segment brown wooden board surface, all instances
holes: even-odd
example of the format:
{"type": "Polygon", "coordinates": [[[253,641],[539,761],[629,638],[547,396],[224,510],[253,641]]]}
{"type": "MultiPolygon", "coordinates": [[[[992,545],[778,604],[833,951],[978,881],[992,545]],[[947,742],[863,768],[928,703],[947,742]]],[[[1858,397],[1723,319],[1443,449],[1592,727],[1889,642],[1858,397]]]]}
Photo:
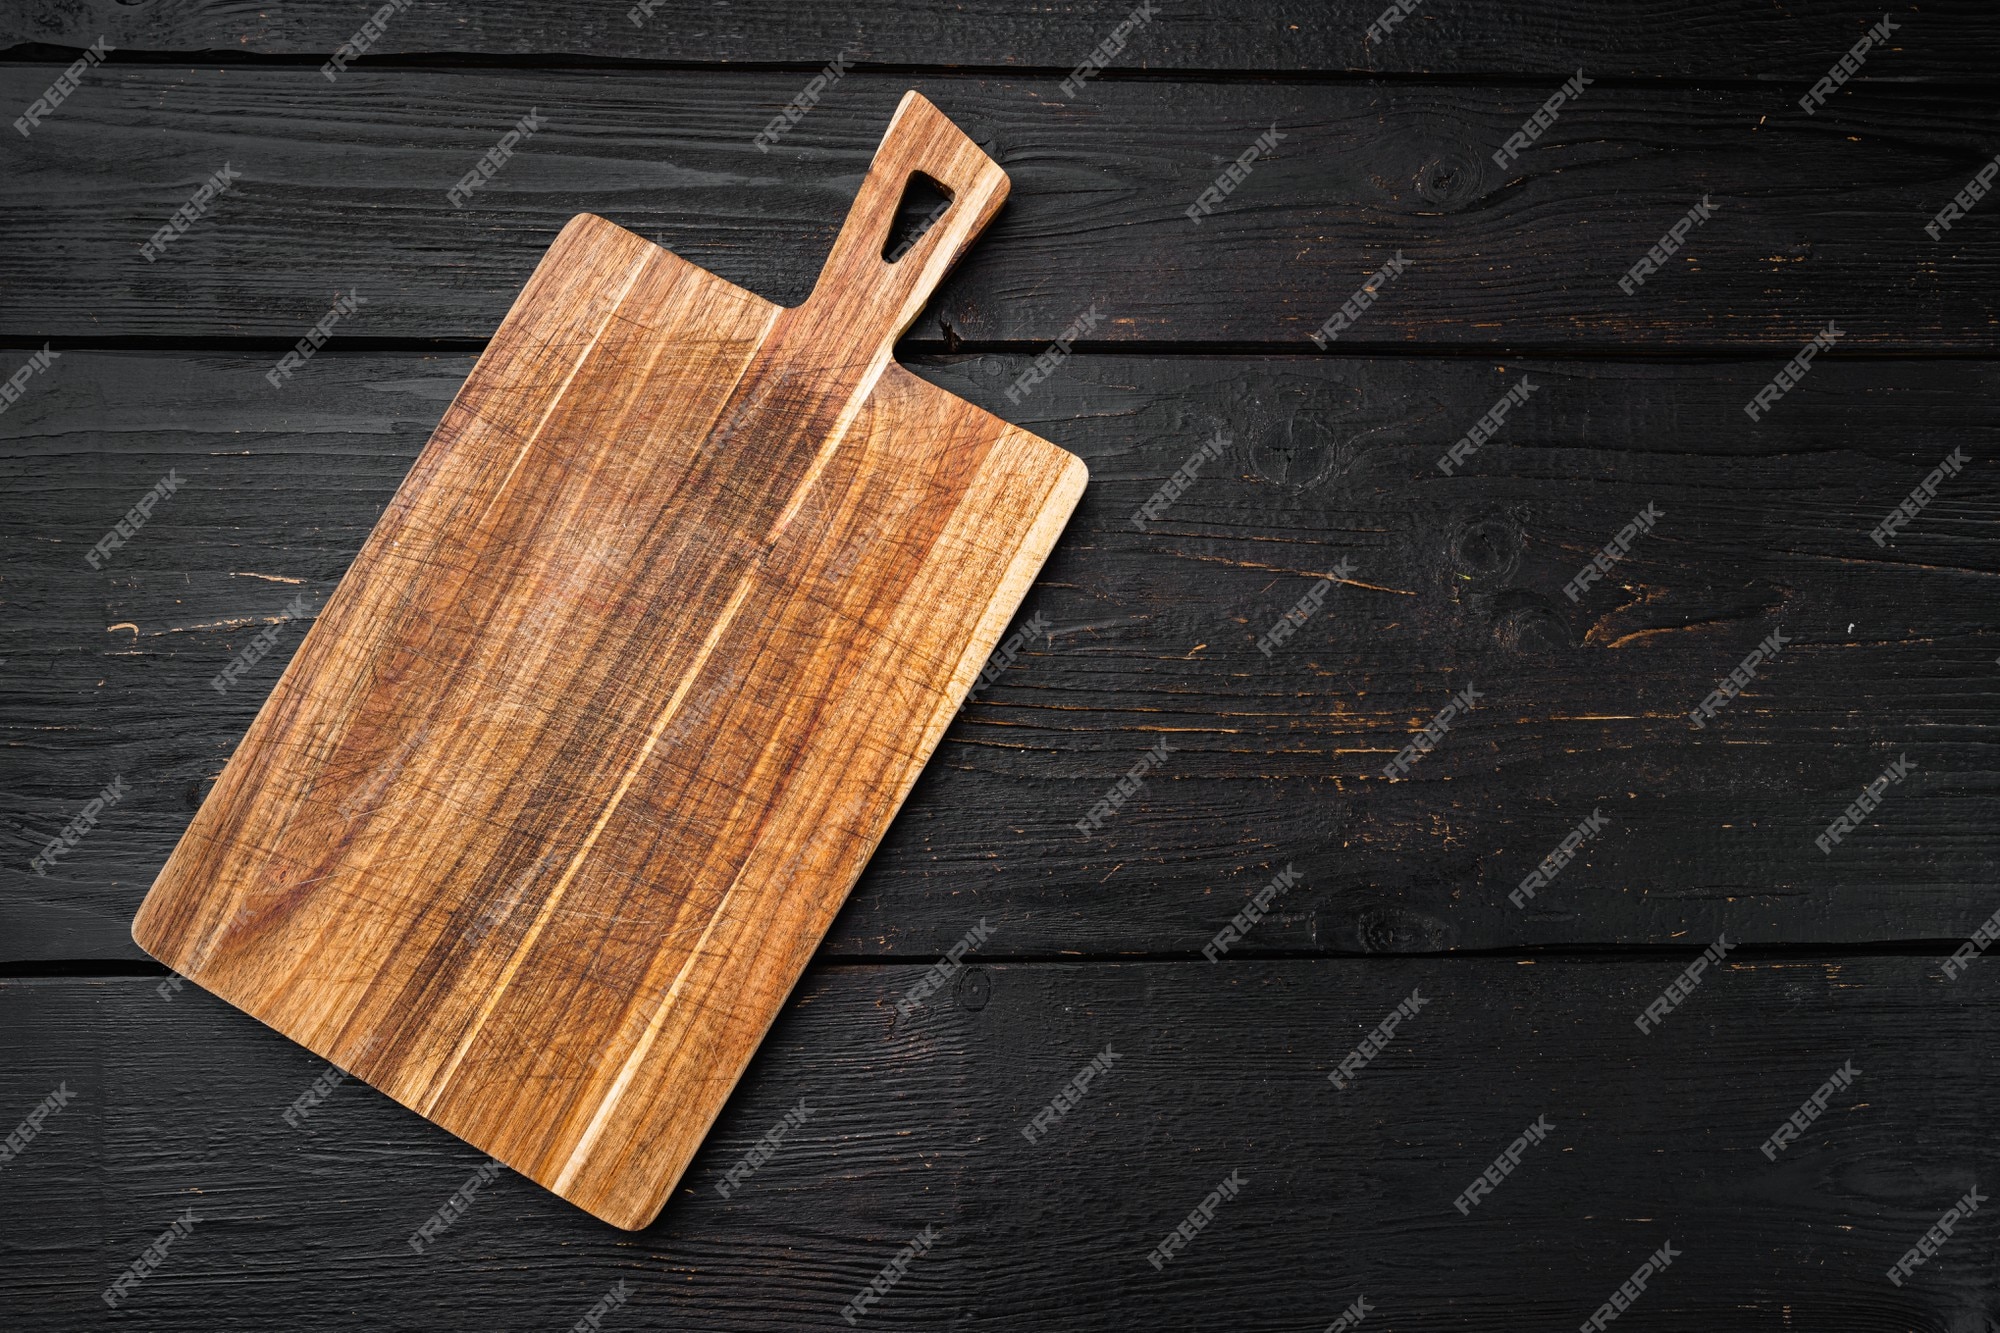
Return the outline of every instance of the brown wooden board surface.
{"type": "Polygon", "coordinates": [[[2000,963],[1985,960],[1951,981],[1921,956],[1725,960],[1649,1035],[1632,1022],[1692,958],[1668,956],[980,966],[898,1022],[897,1006],[924,968],[856,965],[812,970],[661,1218],[639,1235],[613,1230],[505,1171],[419,1256],[407,1241],[478,1169],[481,1155],[353,1080],[285,1119],[326,1075],[327,1064],[191,987],[160,997],[161,978],[0,981],[0,1105],[25,1112],[66,1081],[75,1098],[0,1176],[0,1197],[20,1223],[0,1230],[0,1323],[21,1330],[96,1328],[106,1317],[98,1294],[184,1209],[200,1219],[118,1317],[215,1333],[318,1326],[424,1331],[570,1327],[621,1279],[631,1294],[605,1328],[848,1329],[839,1311],[927,1224],[941,1239],[861,1321],[862,1328],[1224,1327],[1261,1333],[1324,1328],[1359,1296],[1376,1308],[1364,1329],[1574,1329],[1663,1242],[1682,1252],[1619,1326],[1957,1333],[1989,1316],[1995,1223],[1986,1206],[1900,1288],[1883,1276],[1952,1203],[1996,1174],[1990,1074],[2000,963]],[[1239,1170],[1248,1184],[1162,1272],[1145,1257],[1222,1179],[1239,1170]],[[1759,1146],[1839,1068],[1860,1071],[1803,1136],[1768,1161],[1759,1146]],[[1425,1003],[1343,1092],[1327,1076],[1413,990],[1425,1003]],[[1532,1123],[1553,1126],[1497,1189],[1462,1216],[1452,1201],[1532,1123]],[[1117,1058],[1034,1144],[1021,1132],[1107,1045],[1117,1058]],[[808,1113],[725,1199],[718,1187],[803,1100],[808,1113]]]}
{"type": "MultiPolygon", "coordinates": [[[[935,957],[984,916],[1007,955],[1193,953],[1283,863],[1308,879],[1247,948],[1341,952],[1673,943],[1717,934],[1773,942],[1957,939],[1992,912],[1996,865],[1987,829],[1996,682],[1992,543],[1995,368],[1982,362],[1856,361],[1811,378],[1758,426],[1740,412],[1768,363],[1136,356],[1075,357],[1018,406],[1005,399],[1027,357],[922,358],[919,374],[1084,456],[1094,481],[1012,630],[1042,618],[948,733],[828,939],[837,955],[935,957]],[[1523,373],[1544,387],[1458,477],[1434,467],[1451,441],[1523,373]],[[1795,636],[1751,693],[1699,732],[1686,713],[1774,627],[1795,636]],[[1382,780],[1382,766],[1466,682],[1490,698],[1402,783],[1382,780]],[[1118,820],[1087,840],[1071,824],[1161,736],[1178,749],[1118,820]],[[1906,752],[1920,768],[1833,856],[1813,841],[1883,766],[1906,752]],[[1956,446],[1973,460],[1890,548],[1875,547],[1868,530],[1956,446]],[[1523,877],[1596,807],[1613,822],[1527,911],[1507,901],[1523,877]],[[1603,585],[1572,604],[1562,587],[1648,502],[1667,515],[1603,585]],[[1255,641],[1341,557],[1355,559],[1354,580],[1267,660],[1255,641]],[[1231,447],[1145,532],[1130,517],[1219,428],[1231,447]]],[[[3,947],[15,958],[131,957],[124,924],[299,641],[297,627],[225,698],[206,685],[301,590],[317,605],[346,568],[471,364],[467,358],[326,352],[279,393],[261,378],[273,356],[69,352],[0,423],[15,510],[33,532],[7,586],[16,619],[0,628],[0,656],[22,668],[2,716],[24,803],[6,838],[3,947]],[[121,773],[135,791],[46,879],[24,867],[84,801],[121,773]],[[105,570],[89,570],[81,553],[169,469],[185,483],[105,570]]]]}
{"type": "MultiPolygon", "coordinates": [[[[892,340],[1005,196],[1005,175],[931,106],[913,94],[899,108],[820,285],[806,304],[783,311],[600,219],[580,216],[552,247],[293,658],[153,887],[132,932],[159,959],[599,1216],[631,1228],[650,1222],[802,970],[1072,510],[1086,475],[1076,458],[888,364],[892,340]],[[905,183],[921,170],[953,193],[950,209],[895,263],[883,261],[905,183]]],[[[225,695],[249,660],[210,680],[225,695]]]]}
{"type": "MultiPolygon", "coordinates": [[[[1814,117],[1800,112],[1789,89],[1593,85],[1564,106],[1552,130],[1503,169],[1490,158],[1556,90],[1557,79],[1497,85],[1126,82],[1067,103],[1047,81],[850,73],[765,152],[754,140],[800,91],[797,73],[357,70],[331,86],[313,68],[130,66],[100,66],[30,139],[0,138],[0,223],[23,242],[0,251],[0,338],[298,338],[348,290],[368,301],[336,338],[487,338],[556,232],[579,211],[597,212],[764,298],[791,305],[807,295],[886,120],[906,88],[918,86],[996,157],[1015,181],[1008,208],[917,325],[925,339],[1047,345],[1094,307],[1087,343],[1259,343],[1298,349],[1398,252],[1410,265],[1337,345],[1676,350],[1752,346],[1789,355],[1832,319],[1845,334],[1836,348],[1994,353],[2000,331],[1990,294],[2000,276],[2000,209],[1978,208],[1934,241],[1924,227],[2000,148],[2000,106],[1950,90],[1852,83],[1814,117]],[[139,247],[225,164],[243,177],[152,264],[139,247]],[[1716,208],[1662,272],[1628,295],[1618,279],[1704,197],[1716,208]],[[455,208],[448,192],[529,113],[543,123],[471,200],[455,208]],[[1282,135],[1212,215],[1191,223],[1185,210],[1270,130],[1282,135]]],[[[48,65],[0,66],[0,105],[26,104],[48,85],[48,65]]]]}

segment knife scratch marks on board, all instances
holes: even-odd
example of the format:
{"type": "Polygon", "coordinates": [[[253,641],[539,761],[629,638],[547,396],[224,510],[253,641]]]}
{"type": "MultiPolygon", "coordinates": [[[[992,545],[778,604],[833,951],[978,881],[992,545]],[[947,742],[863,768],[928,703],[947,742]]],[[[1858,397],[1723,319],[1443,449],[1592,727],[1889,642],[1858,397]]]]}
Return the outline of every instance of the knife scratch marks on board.
{"type": "MultiPolygon", "coordinates": [[[[743,572],[737,585],[632,762],[570,863],[517,945],[445,1064],[433,1079],[421,1109],[428,1114],[441,1099],[464,1058],[544,930],[581,865],[612,818],[748,596],[759,574],[754,564],[743,572]]],[[[791,524],[874,389],[889,359],[886,344],[858,385],[849,391],[825,438],[764,539],[761,549],[768,552],[791,524]]],[[[785,311],[774,310],[735,381],[741,383],[785,311]]],[[[716,927],[713,916],[680,973],[683,978],[716,927]]],[[[611,308],[614,312],[648,260],[641,262],[611,308]]],[[[681,986],[678,977],[662,1006],[662,1016],[681,986]]],[[[532,434],[507,475],[510,480],[533,439],[532,434]]],[[[565,1171],[565,1180],[580,1162],[574,1157],[565,1171]]],[[[573,366],[562,387],[566,388],[578,370],[573,366]]],[[[620,1081],[629,1081],[630,1068],[621,1072],[620,1081]]],[[[609,1103],[599,1111],[600,1118],[609,1110],[609,1103]]]]}
{"type": "Polygon", "coordinates": [[[422,1108],[427,1114],[442,1097],[462,1061],[548,923],[566,891],[653,752],[662,734],[691,690],[696,679],[750,592],[753,579],[746,577],[741,580],[682,677],[670,699],[655,720],[646,739],[602,811],[511,954],[445,1065],[434,1078],[422,1108]]]}
{"type": "MultiPolygon", "coordinates": [[[[569,1187],[578,1172],[587,1164],[595,1145],[653,1046],[688,977],[720,925],[727,922],[733,926],[745,925],[745,919],[731,916],[727,909],[733,895],[754,862],[747,857],[731,880],[703,930],[596,1109],[552,1187],[559,1193],[569,1187]]],[[[852,796],[838,816],[820,820],[813,834],[777,878],[784,879],[796,864],[835,833],[849,833],[845,825],[864,808],[872,792],[852,796]]]]}
{"type": "Polygon", "coordinates": [[[649,249],[642,252],[604,318],[571,365],[568,373],[550,396],[548,403],[535,425],[528,433],[507,472],[494,489],[486,506],[473,526],[473,531],[483,530],[488,517],[506,495],[511,481],[574,380],[595,349],[605,330],[609,328],[618,309],[640,277],[651,265],[659,251],[649,249]]]}

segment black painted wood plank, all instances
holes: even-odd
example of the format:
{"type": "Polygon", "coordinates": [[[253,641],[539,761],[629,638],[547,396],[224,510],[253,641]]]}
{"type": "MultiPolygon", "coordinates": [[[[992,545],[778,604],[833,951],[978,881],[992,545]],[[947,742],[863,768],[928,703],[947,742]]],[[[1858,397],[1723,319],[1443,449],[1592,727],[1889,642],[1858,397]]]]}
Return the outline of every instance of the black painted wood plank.
{"type": "MultiPolygon", "coordinates": [[[[1374,40],[1369,31],[1387,6],[1378,0],[1344,0],[1304,7],[1265,0],[1165,4],[1132,31],[1111,64],[1114,71],[1322,71],[1452,74],[1540,72],[1565,75],[1578,65],[1609,74],[1654,77],[1814,79],[1888,10],[1897,25],[1887,50],[1864,66],[1862,78],[1992,78],[2000,58],[2000,26],[1991,7],[1976,1],[1871,6],[1858,0],[1780,7],[1711,0],[1610,0],[1585,6],[1536,0],[1500,5],[1474,0],[1430,0],[1374,40]]],[[[858,64],[1072,68],[1112,34],[1135,6],[1128,0],[1095,3],[938,5],[915,0],[877,0],[831,6],[740,0],[725,7],[682,0],[554,6],[506,0],[471,6],[420,0],[387,17],[366,43],[369,57],[437,54],[822,65],[840,52],[858,64]]],[[[113,0],[70,0],[61,6],[20,7],[0,15],[0,43],[42,43],[81,48],[105,36],[122,52],[222,52],[332,57],[374,11],[349,0],[298,0],[250,6],[231,0],[136,6],[113,0]]]]}
{"type": "MultiPolygon", "coordinates": [[[[766,155],[752,139],[798,89],[797,73],[370,70],[328,85],[313,68],[102,66],[28,139],[1,140],[0,338],[252,335],[292,342],[348,290],[367,303],[336,337],[487,337],[559,226],[578,211],[597,211],[776,301],[804,298],[898,95],[915,82],[1013,173],[1012,202],[917,326],[931,340],[1045,344],[1094,306],[1092,340],[1263,343],[1301,349],[1371,273],[1400,253],[1409,265],[1344,339],[1345,343],[1555,349],[1749,347],[1791,352],[1832,320],[1856,348],[1993,352],[2000,340],[1991,294],[2000,275],[2000,208],[1986,205],[1932,241],[1923,228],[2000,145],[2000,105],[1968,91],[1853,85],[1813,118],[1797,110],[1790,87],[1705,90],[1605,84],[1584,89],[1536,146],[1502,169],[1490,158],[1555,87],[1161,82],[1107,83],[1068,104],[1046,82],[853,73],[766,155]],[[152,264],[139,247],[225,163],[243,179],[152,264]],[[1617,279],[1702,198],[1717,210],[1653,280],[1627,296],[1617,279]],[[446,194],[523,115],[543,125],[463,209],[446,194]],[[1200,226],[1184,215],[1220,173],[1272,128],[1284,137],[1200,226]]],[[[26,105],[48,82],[48,65],[0,67],[0,104],[26,105]]]]}
{"type": "Polygon", "coordinates": [[[616,1232],[506,1172],[421,1256],[406,1240],[480,1165],[479,1154],[357,1082],[338,1086],[294,1128],[283,1116],[327,1066],[192,986],[163,1000],[154,979],[0,981],[0,1109],[9,1126],[63,1086],[74,1097],[1,1173],[0,1322],[11,1328],[90,1328],[106,1317],[99,1294],[185,1209],[198,1220],[122,1307],[125,1320],[207,1333],[327,1326],[422,1330],[569,1327],[619,1280],[631,1299],[605,1327],[845,1328],[839,1309],[927,1224],[939,1242],[861,1323],[880,1328],[1225,1327],[1249,1332],[1323,1327],[1359,1297],[1375,1308],[1363,1328],[1575,1328],[1663,1243],[1680,1253],[1617,1326],[1644,1329],[1970,1330],[1997,1316],[1993,1209],[1985,1207],[1900,1288],[1885,1273],[1958,1198],[1992,1183],[1996,963],[1944,980],[1934,959],[1725,960],[1648,1036],[1632,1022],[1687,963],[1675,958],[1406,960],[980,966],[899,1026],[894,1009],[919,967],[819,968],[805,979],[661,1220],[642,1234],[616,1232]],[[1146,1255],[1232,1171],[1246,1183],[1185,1250],[1156,1273],[1146,1255]],[[1327,1077],[1381,1018],[1415,991],[1423,1004],[1344,1091],[1327,1077]],[[1800,1139],[1768,1161],[1759,1145],[1839,1069],[1859,1071],[1800,1139]],[[1039,1143],[1020,1129],[1107,1045],[1117,1058],[1039,1143]],[[730,1199],[717,1193],[730,1168],[803,1099],[812,1114],[730,1199]],[[1453,1200],[1526,1129],[1544,1119],[1549,1132],[1463,1217],[1453,1200]]]}
{"type": "MultiPolygon", "coordinates": [[[[1739,409],[1775,367],[1764,361],[1485,361],[1454,357],[1076,356],[1017,407],[1004,398],[1025,357],[919,358],[920,373],[1082,454],[1092,486],[1019,617],[1048,624],[953,726],[829,938],[831,955],[934,957],[983,917],[1005,954],[1193,954],[1285,864],[1305,878],[1243,948],[1349,953],[1745,940],[1838,942],[1959,938],[1992,911],[1996,660],[1996,366],[1981,362],[1886,360],[1823,364],[1757,425],[1739,409]],[[1523,375],[1537,388],[1498,437],[1447,478],[1435,460],[1523,375]],[[1877,548],[1869,530],[1956,447],[1970,461],[1890,548],[1877,548]],[[1382,775],[1411,734],[1469,685],[1485,700],[1400,782],[1382,775]],[[1699,730],[1689,712],[1773,630],[1790,639],[1742,697],[1699,730]],[[1814,841],[1879,772],[1905,754],[1918,766],[1831,855],[1814,841]],[[1572,604],[1563,586],[1646,505],[1665,515],[1605,580],[1572,604]],[[1089,839],[1073,825],[1159,739],[1173,751],[1137,797],[1089,839]],[[1515,907],[1508,894],[1595,809],[1610,822],[1534,901],[1515,907]],[[1157,522],[1135,531],[1130,516],[1218,430],[1230,443],[1157,522]],[[1257,640],[1343,559],[1353,579],[1267,660],[1257,640]]],[[[124,933],[132,911],[299,640],[296,629],[226,698],[206,682],[301,591],[315,605],[340,577],[471,363],[469,357],[325,352],[276,392],[264,356],[70,351],[0,419],[8,504],[23,537],[5,583],[5,786],[14,807],[0,851],[0,960],[137,956],[124,933]],[[29,863],[97,791],[122,774],[134,789],[45,878],[29,863]],[[180,488],[102,571],[87,567],[89,546],[170,471],[180,488]]]]}

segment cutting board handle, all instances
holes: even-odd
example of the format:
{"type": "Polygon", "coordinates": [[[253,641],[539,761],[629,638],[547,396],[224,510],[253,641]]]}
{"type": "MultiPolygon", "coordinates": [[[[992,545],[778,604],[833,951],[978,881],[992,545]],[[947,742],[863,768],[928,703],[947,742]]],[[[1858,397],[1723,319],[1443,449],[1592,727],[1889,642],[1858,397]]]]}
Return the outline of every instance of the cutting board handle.
{"type": "Polygon", "coordinates": [[[884,351],[913,322],[948,269],[984,228],[1007,196],[1010,181],[1002,168],[927,99],[912,89],[903,96],[805,308],[841,331],[841,336],[884,351]],[[917,172],[930,177],[951,199],[948,209],[892,264],[883,254],[907,185],[917,172]]]}

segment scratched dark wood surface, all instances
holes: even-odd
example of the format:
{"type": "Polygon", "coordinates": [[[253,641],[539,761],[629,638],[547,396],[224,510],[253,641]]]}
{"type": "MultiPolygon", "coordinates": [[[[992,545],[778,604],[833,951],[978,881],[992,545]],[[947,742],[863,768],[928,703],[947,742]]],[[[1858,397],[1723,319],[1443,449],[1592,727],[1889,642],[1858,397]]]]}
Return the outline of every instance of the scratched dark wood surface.
{"type": "Polygon", "coordinates": [[[1422,5],[1385,41],[1365,40],[1379,6],[1166,5],[1074,100],[1057,85],[1130,6],[654,7],[410,6],[337,84],[317,72],[370,7],[84,2],[0,14],[0,109],[11,122],[98,36],[119,49],[28,139],[0,130],[0,373],[59,351],[0,417],[6,544],[0,640],[0,1136],[64,1085],[76,1097],[0,1168],[0,1328],[569,1328],[623,1279],[603,1327],[847,1328],[840,1310],[929,1223],[942,1235],[859,1326],[1323,1329],[1365,1297],[1364,1329],[1577,1327],[1664,1241],[1680,1249],[1615,1329],[2000,1329],[2000,1232],[1983,1209],[1898,1287],[1885,1272],[1995,1166],[1993,965],[1940,966],[1996,907],[1996,303],[2000,202],[1986,200],[1934,242],[1923,227],[2000,147],[2000,22],[1988,5],[1895,8],[1895,36],[1813,117],[1795,101],[1883,12],[1852,5],[1422,5]],[[1010,171],[1012,201],[903,344],[916,373],[1084,457],[1093,483],[1017,621],[1039,628],[952,727],[766,1046],[659,1222],[627,1237],[506,1172],[421,1256],[405,1241],[480,1165],[476,1152],[351,1080],[288,1125],[324,1064],[191,986],[179,991],[129,943],[129,917],[297,642],[295,627],[226,699],[204,685],[285,608],[337,582],[533,262],[573,212],[596,210],[774,301],[803,300],[896,97],[912,86],[933,98],[1010,171]],[[1847,335],[1759,424],[1741,407],[1828,318],[1847,335]],[[225,160],[243,180],[152,265],[137,248],[225,160]],[[369,302],[281,392],[263,374],[347,289],[369,302]],[[463,210],[445,192],[531,106],[548,122],[463,210]],[[1579,65],[1596,81],[1505,171],[1488,156],[1579,65]],[[1493,441],[1449,477],[1435,461],[1523,374],[1538,387],[1493,441]],[[1485,697],[1403,781],[1381,773],[1412,733],[1469,684],[1485,697]],[[1307,336],[1398,250],[1410,268],[1330,351],[1307,336]],[[1717,214],[1634,296],[1615,279],[1704,195],[1717,214]],[[1632,1021],[1719,934],[1738,946],[1650,1036],[1632,1021]],[[1558,1127],[1467,1217],[1451,1201],[1540,1114],[1558,1127]],[[818,70],[843,52],[854,66],[767,155],[750,140],[818,70]],[[1706,729],[1686,714],[1774,629],[1791,642],[1706,729]],[[1161,737],[1170,758],[1096,837],[1070,826],[1161,737]],[[1326,1077],[1412,988],[1429,1001],[1344,1092],[1326,1077]],[[1233,1169],[1250,1182],[1162,1272],[1145,1257],[1233,1169]],[[1757,1147],[1845,1061],[1863,1072],[1774,1163],[1757,1147]],[[1200,227],[1180,213],[1271,124],[1287,135],[1200,227]],[[1868,532],[1955,448],[1968,463],[1887,549],[1868,532]],[[1217,965],[1202,948],[1285,865],[1302,879],[1217,965]],[[113,1315],[98,1296],[189,1206],[201,1217],[113,1315]],[[45,877],[29,861],[116,775],[131,788],[45,877]],[[1648,503],[1665,517],[1576,602],[1563,585],[1648,503]],[[1108,1043],[1121,1057],[1040,1144],[1019,1132],[1108,1043]],[[182,484],[101,571],[81,555],[170,471],[182,484]],[[1593,810],[1606,826],[1525,909],[1507,894],[1593,810]],[[1917,766],[1829,856],[1813,840],[1900,756],[1917,766]],[[816,1111],[728,1201],[715,1187],[802,1096],[816,1111]],[[1022,402],[1005,390],[1093,302],[1103,322],[1022,402]],[[1256,640],[1343,559],[1350,579],[1268,660],[1256,640]],[[1144,531],[1130,515],[1218,430],[1222,455],[1144,531]],[[973,967],[899,1018],[910,985],[981,921],[973,967]]]}
{"type": "MultiPolygon", "coordinates": [[[[751,141],[801,85],[801,72],[352,68],[331,86],[313,66],[122,64],[111,62],[25,143],[15,138],[0,223],[46,239],[0,252],[0,336],[246,336],[290,340],[351,286],[368,300],[351,330],[356,337],[484,339],[562,225],[579,211],[598,211],[731,281],[790,305],[804,299],[895,103],[913,85],[940,104],[1014,176],[1008,207],[947,281],[912,336],[929,343],[1050,342],[1092,303],[1104,316],[1094,341],[1301,347],[1368,275],[1400,251],[1411,267],[1344,342],[1466,348],[1793,349],[1832,317],[1848,332],[1844,347],[1989,353],[2000,344],[2000,320],[1987,296],[2000,273],[2000,231],[1977,213],[1933,244],[1923,224],[1996,150],[2000,104],[1982,88],[1852,82],[1811,118],[1798,110],[1794,85],[1666,82],[1586,87],[1531,152],[1501,168],[1489,157],[1550,95],[1549,81],[1106,80],[1069,102],[1048,78],[852,72],[766,154],[751,141]],[[150,265],[134,258],[139,243],[225,162],[243,177],[203,224],[150,265]],[[1639,297],[1617,287],[1625,268],[1704,195],[1718,213],[1639,297]],[[544,125],[489,188],[455,209],[447,192],[509,126],[533,110],[544,125]],[[1183,210],[1271,125],[1286,136],[1217,213],[1192,226],[1183,210]]],[[[0,104],[26,104],[46,86],[46,65],[0,67],[0,104]]]]}

